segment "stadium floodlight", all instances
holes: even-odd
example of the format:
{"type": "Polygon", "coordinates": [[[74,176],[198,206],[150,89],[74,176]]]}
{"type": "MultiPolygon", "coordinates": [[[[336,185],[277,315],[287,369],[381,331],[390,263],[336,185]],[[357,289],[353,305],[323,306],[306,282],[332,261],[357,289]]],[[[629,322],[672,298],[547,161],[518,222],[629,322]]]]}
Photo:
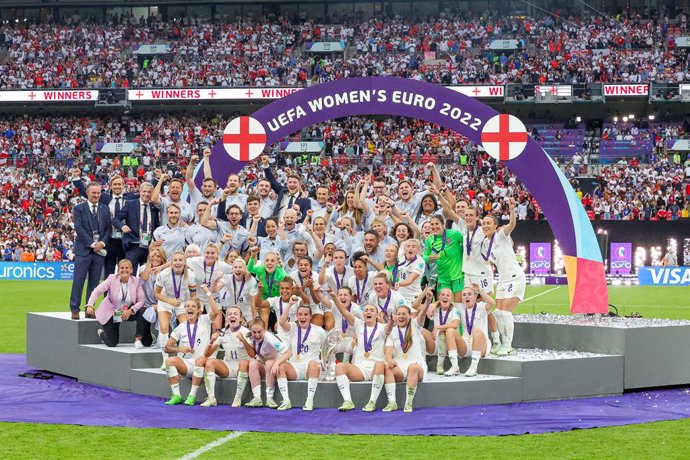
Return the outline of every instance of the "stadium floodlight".
{"type": "Polygon", "coordinates": [[[576,122],[578,122],[578,123],[582,121],[581,116],[577,115],[579,116],[576,116],[576,122]]]}
{"type": "Polygon", "coordinates": [[[629,116],[628,114],[628,119],[632,120],[635,119],[635,115],[634,114],[630,114],[629,116]]]}
{"type": "Polygon", "coordinates": [[[615,116],[613,118],[614,123],[617,123],[618,122],[618,118],[619,117],[615,116]]]}
{"type": "Polygon", "coordinates": [[[652,121],[655,119],[655,116],[652,114],[651,113],[648,117],[649,120],[652,121]]]}
{"type": "Polygon", "coordinates": [[[624,116],[622,119],[623,122],[627,122],[628,121],[628,117],[624,116]]]}

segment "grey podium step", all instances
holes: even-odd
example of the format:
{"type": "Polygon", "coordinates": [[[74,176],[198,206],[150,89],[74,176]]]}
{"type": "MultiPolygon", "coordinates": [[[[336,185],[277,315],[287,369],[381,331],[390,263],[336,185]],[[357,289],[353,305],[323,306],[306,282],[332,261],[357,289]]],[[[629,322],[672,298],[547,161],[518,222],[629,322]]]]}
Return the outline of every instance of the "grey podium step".
{"type": "MultiPolygon", "coordinates": [[[[464,376],[444,377],[428,372],[423,383],[419,385],[415,397],[415,407],[459,406],[463,405],[512,403],[522,401],[522,386],[520,377],[481,375],[470,378],[464,376]]],[[[157,368],[135,369],[130,370],[131,391],[140,394],[152,395],[168,398],[171,393],[165,372],[157,368]]],[[[320,381],[314,399],[314,408],[337,407],[342,403],[342,398],[335,382],[329,381],[320,381]]],[[[217,379],[216,398],[220,404],[230,404],[234,398],[236,390],[236,378],[217,379]]],[[[363,407],[369,399],[371,390],[371,382],[351,382],[351,394],[356,407],[363,407]]],[[[305,403],[307,388],[307,381],[293,381],[288,383],[291,401],[295,407],[300,407],[305,403]]],[[[406,388],[404,383],[399,383],[396,389],[397,402],[404,401],[406,388]]],[[[181,391],[183,395],[188,394],[191,384],[190,379],[181,379],[181,391]]],[[[248,384],[243,395],[243,403],[247,402],[253,397],[248,384]]],[[[198,391],[197,400],[202,402],[206,396],[203,382],[198,391]]],[[[382,408],[387,403],[384,390],[378,400],[378,406],[382,408]]],[[[276,387],[275,398],[279,402],[282,396],[276,387]]],[[[265,386],[262,382],[262,395],[265,399],[265,386]]]]}

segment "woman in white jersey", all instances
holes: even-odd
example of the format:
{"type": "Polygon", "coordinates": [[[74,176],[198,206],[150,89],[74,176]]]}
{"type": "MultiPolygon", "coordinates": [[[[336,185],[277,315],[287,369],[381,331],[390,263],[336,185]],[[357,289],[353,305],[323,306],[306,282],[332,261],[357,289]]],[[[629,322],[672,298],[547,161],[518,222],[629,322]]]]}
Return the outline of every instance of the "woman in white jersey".
{"type": "MultiPolygon", "coordinates": [[[[195,281],[197,286],[206,285],[211,287],[211,293],[216,294],[213,287],[215,281],[232,272],[232,267],[224,262],[219,261],[219,251],[218,246],[214,243],[209,243],[205,248],[203,256],[191,257],[187,257],[187,266],[191,269],[195,276],[195,281]]],[[[198,296],[205,311],[208,311],[209,305],[209,298],[203,290],[198,292],[198,296]]],[[[222,326],[218,323],[215,328],[218,329],[222,326]]]]}
{"type": "Polygon", "coordinates": [[[332,255],[326,254],[325,258],[320,271],[318,281],[322,288],[331,288],[335,293],[342,287],[346,286],[349,281],[354,275],[354,270],[350,267],[346,266],[347,260],[347,253],[341,249],[335,249],[332,253],[332,255]]]}
{"type": "Polygon", "coordinates": [[[422,278],[426,270],[426,264],[421,256],[421,243],[417,240],[408,240],[403,243],[404,260],[400,262],[393,271],[393,282],[394,288],[410,305],[422,291],[421,284],[422,278]]]}
{"type": "Polygon", "coordinates": [[[487,294],[482,290],[478,284],[473,284],[471,288],[464,288],[461,294],[463,300],[458,306],[458,314],[462,318],[463,330],[463,335],[459,338],[458,345],[458,353],[464,357],[471,357],[471,364],[464,376],[472,377],[477,375],[477,369],[480,359],[490,354],[491,343],[488,339],[488,316],[491,310],[495,305],[495,301],[487,294]],[[481,302],[477,301],[481,298],[481,302]]]}
{"type": "MultiPolygon", "coordinates": [[[[300,290],[292,278],[286,277],[278,282],[279,288],[279,295],[262,300],[260,295],[254,296],[254,309],[261,318],[269,318],[269,314],[272,310],[278,320],[282,315],[284,310],[290,310],[288,314],[288,322],[292,322],[296,320],[297,304],[291,305],[290,300],[293,295],[297,295],[301,297],[305,303],[309,301],[303,291],[300,290]]],[[[281,329],[276,322],[275,331],[280,338],[284,340],[281,329]]],[[[256,286],[259,293],[263,291],[263,284],[260,279],[256,286]]]]}
{"type": "MultiPolygon", "coordinates": [[[[159,343],[164,344],[168,341],[170,320],[172,316],[176,317],[179,323],[184,322],[185,306],[185,300],[196,298],[196,287],[195,274],[187,267],[185,254],[181,252],[176,252],[172,255],[171,262],[171,266],[161,271],[156,279],[155,290],[155,295],[158,301],[159,339],[159,343]]],[[[163,358],[167,356],[163,349],[163,358]]]]}
{"type": "MultiPolygon", "coordinates": [[[[204,352],[211,335],[212,321],[219,310],[212,305],[211,315],[204,315],[199,300],[195,298],[186,300],[185,305],[185,320],[174,329],[167,341],[164,348],[165,353],[177,354],[177,356],[165,358],[166,372],[173,396],[164,404],[169,405],[176,405],[183,402],[180,392],[180,374],[188,378],[193,377],[200,383],[204,375],[204,367],[205,359],[204,352]]],[[[192,390],[185,401],[185,405],[194,405],[196,398],[197,383],[196,387],[192,384],[192,390]]]]}
{"type": "Polygon", "coordinates": [[[406,398],[404,408],[404,412],[412,412],[414,396],[419,382],[423,380],[427,370],[425,354],[425,340],[422,334],[424,319],[430,304],[430,295],[416,318],[412,318],[412,310],[407,306],[401,306],[397,308],[393,321],[389,322],[390,333],[386,342],[385,354],[386,364],[384,381],[388,402],[383,411],[388,412],[398,410],[395,395],[396,382],[407,381],[406,398]]]}
{"type": "Polygon", "coordinates": [[[496,317],[498,328],[502,338],[502,346],[497,350],[496,355],[503,356],[513,353],[512,343],[514,327],[513,312],[519,303],[524,298],[525,286],[525,276],[523,270],[517,262],[510,234],[516,225],[515,202],[511,198],[510,203],[510,219],[508,224],[498,228],[498,219],[492,215],[484,217],[482,225],[484,237],[481,247],[481,255],[484,260],[493,263],[496,267],[499,279],[496,290],[496,304],[497,308],[494,313],[496,317]]]}
{"type": "Polygon", "coordinates": [[[373,293],[373,279],[377,272],[375,271],[367,272],[367,263],[368,257],[362,252],[357,252],[352,255],[352,262],[354,275],[345,283],[353,292],[355,302],[361,305],[367,304],[369,302],[369,298],[373,293]]]}
{"type": "Polygon", "coordinates": [[[434,328],[432,334],[436,339],[437,361],[437,365],[436,372],[448,376],[456,375],[459,371],[458,358],[458,343],[461,339],[458,329],[462,323],[456,306],[453,301],[453,293],[449,288],[443,288],[438,295],[439,299],[434,306],[436,311],[432,311],[433,316],[434,328]],[[449,370],[444,374],[444,367],[446,356],[450,358],[451,366],[449,370]]]}
{"type": "Polygon", "coordinates": [[[397,292],[391,288],[391,274],[387,271],[380,271],[374,277],[374,291],[369,298],[369,303],[378,307],[380,320],[385,321],[396,311],[399,306],[407,305],[406,300],[397,292]]]}
{"type": "Polygon", "coordinates": [[[372,305],[365,306],[363,312],[363,319],[358,318],[340,302],[336,300],[335,304],[343,318],[354,330],[356,344],[353,364],[341,362],[336,364],[336,382],[343,398],[343,403],[338,410],[342,412],[353,410],[355,407],[351,397],[350,388],[350,381],[372,381],[370,399],[363,409],[367,413],[375,410],[377,400],[384,383],[384,351],[386,339],[385,324],[378,322],[378,308],[372,305]]]}
{"type": "Polygon", "coordinates": [[[290,345],[292,355],[289,360],[277,366],[277,381],[283,400],[277,410],[287,410],[292,408],[288,390],[288,380],[298,380],[307,379],[308,384],[306,401],[303,410],[308,411],[313,410],[313,401],[317,386],[321,368],[319,358],[321,346],[326,334],[322,328],[311,323],[311,310],[309,306],[300,304],[301,298],[293,295],[290,300],[291,305],[298,304],[296,322],[288,322],[289,309],[284,309],[279,321],[279,325],[290,345]]]}
{"type": "MultiPolygon", "coordinates": [[[[246,338],[249,334],[249,330],[242,325],[242,313],[238,306],[232,306],[227,309],[226,316],[226,326],[221,330],[214,332],[205,350],[204,380],[208,398],[201,406],[206,407],[216,406],[215,387],[217,377],[225,378],[230,377],[237,377],[236,393],[232,403],[232,407],[240,407],[242,397],[248,378],[249,360],[255,356],[254,350],[246,338]],[[220,347],[225,351],[223,360],[214,357],[220,347]]],[[[197,385],[201,382],[199,377],[197,385]]]]}
{"type": "Polygon", "coordinates": [[[211,290],[214,294],[217,293],[220,300],[221,308],[224,310],[231,306],[237,306],[241,310],[243,318],[248,319],[254,318],[259,314],[253,307],[255,298],[259,292],[256,280],[251,276],[243,259],[237,257],[232,265],[232,272],[222,277],[216,279],[211,290]]]}
{"type": "Polygon", "coordinates": [[[274,409],[279,407],[274,398],[277,370],[280,365],[291,357],[292,353],[287,343],[282,341],[272,333],[266,330],[266,326],[261,318],[255,318],[249,324],[252,342],[252,346],[255,351],[255,357],[249,363],[249,379],[254,399],[247,403],[245,407],[260,407],[264,406],[261,396],[261,379],[266,378],[266,406],[274,409]]]}
{"type": "Polygon", "coordinates": [[[334,353],[343,353],[343,362],[350,362],[351,357],[353,350],[353,340],[355,336],[354,332],[350,326],[350,324],[341,313],[341,309],[345,309],[357,318],[362,319],[363,315],[363,311],[362,307],[352,302],[352,292],[350,288],[346,286],[342,286],[337,292],[329,288],[325,289],[329,296],[321,295],[321,301],[324,306],[332,311],[334,319],[334,328],[337,328],[342,334],[340,343],[333,349],[334,353]]]}

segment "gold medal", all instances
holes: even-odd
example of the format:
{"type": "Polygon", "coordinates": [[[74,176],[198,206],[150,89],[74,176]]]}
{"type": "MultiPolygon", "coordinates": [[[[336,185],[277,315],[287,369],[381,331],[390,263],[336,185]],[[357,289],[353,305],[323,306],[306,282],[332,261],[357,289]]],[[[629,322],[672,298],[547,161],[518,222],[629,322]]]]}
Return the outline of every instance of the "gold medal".
{"type": "Polygon", "coordinates": [[[301,357],[300,355],[296,355],[296,358],[295,358],[297,362],[301,361],[301,357]]]}
{"type": "Polygon", "coordinates": [[[364,352],[364,356],[365,358],[369,358],[370,354],[368,351],[366,352],[364,352]]]}
{"type": "Polygon", "coordinates": [[[408,355],[408,354],[407,352],[403,352],[402,355],[403,358],[406,359],[408,355]]]}

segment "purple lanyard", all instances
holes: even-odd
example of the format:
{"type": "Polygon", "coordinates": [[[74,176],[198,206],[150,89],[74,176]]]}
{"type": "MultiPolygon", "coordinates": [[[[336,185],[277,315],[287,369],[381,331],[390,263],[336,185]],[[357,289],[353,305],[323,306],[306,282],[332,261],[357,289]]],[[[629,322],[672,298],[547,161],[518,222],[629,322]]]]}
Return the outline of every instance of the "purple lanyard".
{"type": "Polygon", "coordinates": [[[186,326],[188,337],[188,339],[190,343],[190,347],[193,349],[195,346],[197,330],[198,322],[197,320],[194,324],[194,329],[192,334],[189,324],[188,320],[186,326]]]}
{"type": "MultiPolygon", "coordinates": [[[[343,318],[341,322],[341,328],[343,333],[345,333],[347,330],[349,326],[349,325],[348,321],[343,318]]],[[[347,307],[347,311],[350,312],[351,310],[351,304],[352,306],[351,302],[347,307]]]]}
{"type": "Polygon", "coordinates": [[[396,262],[392,270],[392,280],[393,284],[397,283],[398,272],[400,267],[401,267],[401,264],[396,262]]]}
{"type": "Polygon", "coordinates": [[[471,235],[470,235],[469,230],[468,228],[467,237],[466,250],[468,257],[471,253],[471,251],[472,241],[475,234],[478,229],[478,226],[475,226],[475,228],[473,231],[471,235]]]}
{"type": "Polygon", "coordinates": [[[246,282],[246,278],[243,278],[243,280],[240,286],[239,293],[238,295],[238,293],[235,276],[233,274],[232,278],[233,284],[235,303],[236,306],[239,302],[239,298],[242,296],[242,292],[244,288],[246,282]]]}
{"type": "Polygon", "coordinates": [[[283,310],[283,303],[282,298],[279,298],[279,315],[282,316],[283,310]]]}
{"type": "Polygon", "coordinates": [[[173,288],[175,299],[179,299],[180,298],[182,283],[182,277],[180,277],[180,281],[179,285],[176,284],[176,280],[174,271],[171,271],[172,277],[173,288]]]}
{"type": "Polygon", "coordinates": [[[211,265],[211,269],[210,274],[208,280],[206,277],[206,272],[207,274],[206,268],[207,266],[204,260],[203,264],[204,276],[204,284],[208,285],[211,281],[213,276],[215,264],[215,262],[211,265]]]}
{"type": "Polygon", "coordinates": [[[359,279],[355,278],[357,301],[361,304],[363,294],[365,293],[368,279],[368,272],[363,281],[363,284],[361,290],[360,289],[359,279]]]}
{"type": "Polygon", "coordinates": [[[347,272],[346,268],[343,271],[342,278],[339,279],[338,276],[337,270],[334,266],[333,268],[333,272],[336,283],[336,286],[338,290],[343,286],[345,277],[347,272]]]}
{"type": "MultiPolygon", "coordinates": [[[[401,349],[403,352],[404,354],[406,351],[406,346],[404,334],[402,332],[399,326],[397,326],[400,343],[401,349]]],[[[410,326],[411,325],[408,325],[408,329],[410,326]]],[[[406,331],[407,333],[407,328],[406,331]]]]}
{"type": "MultiPolygon", "coordinates": [[[[489,243],[486,254],[481,253],[483,260],[488,261],[491,256],[494,240],[496,233],[494,232],[491,237],[489,243]]],[[[483,239],[486,240],[486,237],[483,239]]],[[[483,246],[483,241],[482,244],[483,246]]]]}
{"type": "Polygon", "coordinates": [[[387,314],[388,314],[388,306],[390,302],[392,295],[392,290],[391,292],[390,288],[387,296],[386,301],[383,307],[382,308],[379,304],[378,297],[377,295],[377,305],[381,310],[383,312],[387,314]]]}
{"type": "Polygon", "coordinates": [[[445,317],[443,314],[442,309],[439,308],[439,322],[441,326],[446,324],[447,322],[447,320],[452,309],[452,308],[450,305],[449,307],[446,311],[445,317]]]}
{"type": "Polygon", "coordinates": [[[263,345],[264,341],[263,339],[257,344],[257,343],[254,339],[253,342],[253,346],[257,355],[261,356],[261,349],[263,345]]]}
{"type": "Polygon", "coordinates": [[[268,295],[270,298],[272,291],[272,289],[274,285],[275,281],[275,271],[271,274],[270,278],[268,272],[265,272],[266,282],[268,295]]]}
{"type": "Polygon", "coordinates": [[[472,310],[472,319],[470,323],[468,312],[466,308],[465,311],[465,322],[467,326],[467,331],[470,336],[471,336],[474,325],[475,320],[475,316],[477,308],[476,307],[476,303],[472,310]]]}
{"type": "MultiPolygon", "coordinates": [[[[432,252],[436,253],[437,254],[444,251],[445,249],[446,243],[447,241],[446,232],[444,229],[442,239],[442,245],[440,249],[438,250],[437,250],[434,248],[432,248],[432,252]]],[[[436,241],[436,234],[434,237],[434,244],[436,241]]]]}
{"type": "Polygon", "coordinates": [[[372,343],[377,330],[378,324],[379,323],[376,323],[369,337],[367,337],[367,327],[365,324],[363,333],[364,343],[364,348],[365,352],[370,352],[372,348],[372,343]]]}
{"type": "Polygon", "coordinates": [[[304,347],[304,344],[308,339],[309,334],[311,330],[311,325],[310,323],[306,331],[303,340],[302,337],[302,329],[297,323],[298,331],[298,342],[297,340],[298,348],[298,354],[301,354],[304,347]]]}

